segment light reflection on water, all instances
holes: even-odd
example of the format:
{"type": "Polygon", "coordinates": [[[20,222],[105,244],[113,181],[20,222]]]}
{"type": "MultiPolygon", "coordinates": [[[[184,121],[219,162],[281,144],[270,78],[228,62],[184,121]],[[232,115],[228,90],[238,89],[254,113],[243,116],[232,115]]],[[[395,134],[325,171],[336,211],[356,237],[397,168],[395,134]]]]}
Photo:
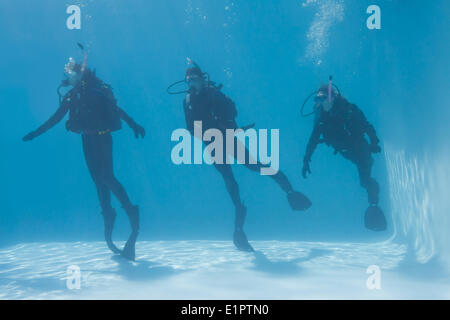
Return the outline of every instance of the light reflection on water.
{"type": "Polygon", "coordinates": [[[396,150],[386,145],[386,159],[388,172],[391,202],[391,210],[394,223],[394,239],[408,242],[414,249],[417,262],[426,263],[432,258],[437,256],[449,266],[449,249],[450,239],[448,235],[450,228],[450,222],[449,215],[450,211],[448,189],[450,185],[450,171],[448,165],[450,159],[444,152],[440,155],[409,155],[403,150],[396,150]]]}

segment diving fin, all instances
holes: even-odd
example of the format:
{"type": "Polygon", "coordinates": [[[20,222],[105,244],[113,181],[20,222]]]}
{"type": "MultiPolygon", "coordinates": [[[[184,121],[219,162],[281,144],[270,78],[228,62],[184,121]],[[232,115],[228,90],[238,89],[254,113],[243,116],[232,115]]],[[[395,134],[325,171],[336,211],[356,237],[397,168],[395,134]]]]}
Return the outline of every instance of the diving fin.
{"type": "Polygon", "coordinates": [[[387,223],[384,214],[381,209],[377,206],[376,205],[373,205],[369,206],[365,213],[364,221],[365,223],[365,227],[368,229],[375,231],[382,231],[386,230],[387,226],[387,223]]]}
{"type": "Polygon", "coordinates": [[[254,252],[254,250],[252,246],[249,243],[245,234],[242,230],[243,229],[236,229],[233,236],[233,240],[234,244],[238,250],[246,252],[254,252]]]}
{"type": "Polygon", "coordinates": [[[293,210],[299,211],[303,211],[308,209],[312,204],[310,200],[303,194],[299,192],[295,191],[292,191],[287,193],[287,198],[290,205],[293,210]]]}
{"type": "Polygon", "coordinates": [[[134,261],[135,259],[135,244],[138,236],[139,230],[139,207],[134,205],[130,205],[124,208],[129,218],[129,220],[132,230],[131,234],[128,239],[121,253],[121,256],[129,260],[134,261]]]}
{"type": "Polygon", "coordinates": [[[135,261],[135,244],[136,240],[134,237],[129,239],[128,240],[125,245],[122,252],[119,254],[123,257],[128,260],[135,261]]]}
{"type": "Polygon", "coordinates": [[[112,208],[111,209],[103,211],[102,214],[104,218],[104,232],[105,240],[109,249],[114,253],[119,255],[122,251],[116,247],[112,240],[112,234],[115,220],[116,214],[115,210],[112,208]]]}

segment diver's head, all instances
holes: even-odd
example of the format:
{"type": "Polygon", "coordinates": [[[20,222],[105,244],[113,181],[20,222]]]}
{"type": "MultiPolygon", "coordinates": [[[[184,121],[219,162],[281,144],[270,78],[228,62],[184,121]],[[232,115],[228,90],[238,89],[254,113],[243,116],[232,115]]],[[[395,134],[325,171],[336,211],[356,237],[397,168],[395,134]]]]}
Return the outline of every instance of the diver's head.
{"type": "Polygon", "coordinates": [[[185,79],[186,82],[189,88],[189,91],[194,92],[198,92],[202,90],[206,85],[206,82],[204,74],[198,66],[196,66],[186,70],[185,79]]]}
{"type": "Polygon", "coordinates": [[[64,82],[68,85],[75,87],[81,80],[83,76],[83,66],[80,64],[76,63],[74,59],[70,57],[68,62],[65,64],[64,73],[65,77],[66,75],[66,79],[64,82]]]}
{"type": "Polygon", "coordinates": [[[316,95],[314,99],[315,103],[315,110],[319,109],[319,108],[324,111],[327,112],[332,108],[337,94],[336,90],[333,89],[335,88],[331,88],[330,92],[329,91],[329,85],[322,85],[318,90],[316,95]],[[329,92],[331,95],[329,97],[329,92]]]}

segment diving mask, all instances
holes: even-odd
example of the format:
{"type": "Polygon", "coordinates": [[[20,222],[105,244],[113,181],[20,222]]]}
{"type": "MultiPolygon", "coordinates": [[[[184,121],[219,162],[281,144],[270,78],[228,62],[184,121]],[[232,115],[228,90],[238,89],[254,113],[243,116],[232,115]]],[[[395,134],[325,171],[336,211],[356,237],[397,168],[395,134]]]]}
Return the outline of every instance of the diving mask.
{"type": "Polygon", "coordinates": [[[64,70],[64,74],[66,77],[67,83],[72,86],[74,86],[81,80],[82,76],[82,71],[80,67],[72,57],[70,57],[68,62],[65,65],[64,70]]]}
{"type": "Polygon", "coordinates": [[[332,108],[334,100],[334,96],[332,95],[331,99],[328,99],[328,97],[323,91],[319,91],[314,99],[315,103],[316,103],[315,108],[316,109],[320,107],[322,107],[323,110],[327,112],[332,108]]]}
{"type": "Polygon", "coordinates": [[[188,85],[189,89],[193,89],[197,91],[199,91],[203,88],[204,84],[204,78],[197,75],[188,75],[185,80],[188,85]]]}

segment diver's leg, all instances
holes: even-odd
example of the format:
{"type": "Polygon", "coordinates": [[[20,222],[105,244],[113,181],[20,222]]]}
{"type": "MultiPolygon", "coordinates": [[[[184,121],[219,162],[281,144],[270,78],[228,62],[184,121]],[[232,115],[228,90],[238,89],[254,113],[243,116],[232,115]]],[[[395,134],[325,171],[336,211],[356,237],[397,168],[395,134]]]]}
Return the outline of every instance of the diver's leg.
{"type": "Polygon", "coordinates": [[[139,208],[131,203],[125,189],[119,181],[115,178],[113,168],[113,143],[111,134],[106,134],[101,136],[102,144],[99,149],[102,150],[102,157],[103,181],[109,188],[120,202],[126,213],[129,219],[132,231],[123,249],[122,255],[128,259],[133,260],[135,259],[135,245],[139,231],[139,208]]]}
{"type": "Polygon", "coordinates": [[[110,191],[106,184],[102,180],[102,173],[101,164],[99,161],[98,148],[98,144],[96,140],[97,136],[83,135],[82,140],[84,156],[88,169],[97,189],[97,193],[102,211],[102,215],[104,220],[104,232],[105,240],[109,249],[115,253],[120,253],[121,251],[116,247],[112,241],[112,234],[116,213],[111,204],[110,191]]]}
{"type": "Polygon", "coordinates": [[[224,180],[226,187],[227,190],[230,196],[235,207],[239,206],[241,204],[241,200],[239,192],[239,187],[235,179],[230,165],[224,164],[215,164],[215,167],[219,172],[224,180]]]}
{"type": "MultiPolygon", "coordinates": [[[[294,191],[292,186],[286,175],[281,171],[280,170],[275,174],[269,176],[281,187],[281,189],[286,193],[292,192],[294,191]]],[[[252,171],[256,172],[260,172],[261,168],[269,168],[269,165],[265,165],[259,162],[259,160],[256,164],[252,164],[246,161],[245,166],[247,168],[252,171]]],[[[247,148],[245,152],[248,152],[247,148]]]]}
{"type": "MultiPolygon", "coordinates": [[[[294,190],[288,178],[283,172],[279,170],[276,174],[270,176],[281,188],[287,195],[290,206],[295,210],[305,210],[311,206],[311,202],[306,196],[301,193],[294,190]]],[[[261,172],[261,168],[267,168],[271,167],[254,160],[246,147],[244,145],[245,157],[245,161],[244,165],[252,171],[257,172],[261,172]]],[[[235,138],[235,146],[243,143],[235,138]]],[[[237,158],[237,146],[234,153],[235,158],[237,158]]]]}
{"type": "Polygon", "coordinates": [[[108,187],[119,201],[124,209],[128,208],[132,206],[132,204],[125,189],[121,183],[117,180],[114,174],[113,167],[113,143],[111,134],[105,134],[100,136],[101,138],[101,146],[98,147],[101,151],[101,157],[102,179],[103,181],[108,187]]]}
{"type": "Polygon", "coordinates": [[[106,181],[107,184],[114,194],[119,200],[128,217],[131,228],[131,233],[123,249],[122,255],[130,260],[135,260],[135,244],[138,236],[140,224],[139,211],[139,207],[131,203],[125,190],[121,183],[111,174],[107,176],[106,181]]]}
{"type": "MultiPolygon", "coordinates": [[[[235,137],[235,147],[233,157],[238,160],[238,150],[239,150],[238,146],[239,144],[244,151],[244,166],[250,170],[254,172],[260,172],[262,168],[269,168],[269,165],[265,165],[258,161],[253,158],[249,151],[247,147],[242,145],[242,142],[235,137]]],[[[269,176],[281,187],[284,192],[288,193],[293,191],[292,186],[287,177],[280,170],[275,174],[269,176]]],[[[229,156],[227,153],[227,157],[229,156]]]]}
{"type": "Polygon", "coordinates": [[[360,180],[361,186],[367,190],[369,204],[370,204],[365,213],[364,219],[365,227],[371,230],[376,231],[381,231],[386,230],[387,226],[387,222],[383,212],[378,206],[379,198],[379,186],[377,182],[371,175],[371,170],[373,163],[373,159],[367,144],[366,148],[360,148],[364,152],[359,153],[356,164],[357,164],[360,180]]]}
{"type": "Polygon", "coordinates": [[[97,190],[101,205],[102,209],[102,214],[104,221],[104,232],[105,240],[109,249],[115,253],[122,253],[114,244],[112,240],[112,234],[114,226],[116,216],[116,212],[114,208],[112,208],[111,203],[111,193],[108,187],[103,183],[97,183],[97,190]]]}
{"type": "Polygon", "coordinates": [[[368,200],[370,205],[377,205],[379,201],[379,185],[375,179],[371,175],[371,171],[373,163],[373,159],[371,155],[369,149],[360,156],[356,163],[358,170],[360,181],[361,186],[366,189],[368,196],[368,200]]]}
{"type": "Polygon", "coordinates": [[[245,221],[246,213],[246,207],[242,202],[240,198],[239,189],[238,185],[235,179],[230,165],[226,164],[215,164],[215,167],[223,177],[227,190],[230,196],[235,207],[235,227],[233,239],[235,245],[239,250],[248,251],[254,251],[250,244],[249,244],[246,236],[243,230],[243,226],[245,221]]]}

